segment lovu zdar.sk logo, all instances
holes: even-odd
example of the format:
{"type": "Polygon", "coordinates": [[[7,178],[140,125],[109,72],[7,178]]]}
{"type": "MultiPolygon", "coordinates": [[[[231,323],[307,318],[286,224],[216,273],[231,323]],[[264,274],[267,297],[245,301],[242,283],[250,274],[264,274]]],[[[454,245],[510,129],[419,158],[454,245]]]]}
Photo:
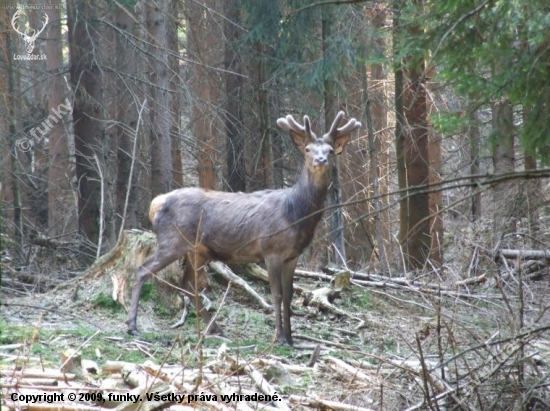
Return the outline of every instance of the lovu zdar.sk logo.
{"type": "Polygon", "coordinates": [[[43,32],[45,28],[48,23],[49,19],[48,15],[44,12],[44,18],[42,27],[39,30],[30,28],[29,29],[25,28],[24,33],[20,28],[18,21],[20,16],[20,12],[18,9],[14,14],[11,21],[13,29],[20,35],[25,43],[26,52],[30,55],[33,51],[35,46],[35,42],[39,35],[43,32]]]}

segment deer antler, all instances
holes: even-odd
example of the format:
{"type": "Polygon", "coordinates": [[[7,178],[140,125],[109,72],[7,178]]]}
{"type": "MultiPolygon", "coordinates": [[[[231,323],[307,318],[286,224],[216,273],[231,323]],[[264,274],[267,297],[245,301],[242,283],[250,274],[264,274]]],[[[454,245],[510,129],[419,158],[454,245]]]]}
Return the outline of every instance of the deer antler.
{"type": "Polygon", "coordinates": [[[309,138],[315,139],[315,137],[311,130],[311,123],[309,118],[306,114],[304,117],[304,125],[300,125],[293,117],[292,115],[287,115],[286,117],[280,118],[277,121],[278,126],[285,130],[294,132],[299,135],[308,137],[309,138]]]}
{"type": "Polygon", "coordinates": [[[343,111],[338,112],[338,113],[325,137],[329,139],[333,142],[340,136],[348,134],[357,129],[361,127],[361,123],[354,118],[350,119],[343,127],[338,128],[338,125],[345,115],[343,111]]]}
{"type": "Polygon", "coordinates": [[[17,21],[20,15],[20,10],[17,10],[14,14],[11,21],[13,29],[19,34],[22,36],[26,36],[26,33],[24,33],[19,30],[19,26],[17,23],[17,21]]]}
{"type": "Polygon", "coordinates": [[[291,115],[287,115],[286,117],[280,118],[277,121],[278,126],[283,129],[290,132],[290,134],[294,142],[298,147],[303,148],[310,142],[316,140],[316,135],[312,132],[311,128],[311,124],[310,120],[308,116],[304,116],[304,125],[300,125],[291,115]]]}
{"type": "Polygon", "coordinates": [[[337,127],[339,123],[343,118],[345,114],[343,111],[338,112],[338,113],[331,126],[330,129],[327,134],[332,137],[337,137],[337,127]]]}
{"type": "Polygon", "coordinates": [[[29,42],[30,41],[35,41],[38,36],[45,28],[49,21],[49,18],[47,13],[44,14],[44,18],[43,25],[39,30],[32,29],[33,35],[27,35],[28,30],[25,30],[25,32],[20,31],[17,21],[20,16],[20,10],[17,10],[14,14],[11,21],[12,26],[17,33],[24,37],[25,41],[29,42]]]}
{"type": "Polygon", "coordinates": [[[359,122],[354,118],[352,118],[343,126],[337,129],[337,136],[347,134],[361,127],[361,123],[359,122]]]}

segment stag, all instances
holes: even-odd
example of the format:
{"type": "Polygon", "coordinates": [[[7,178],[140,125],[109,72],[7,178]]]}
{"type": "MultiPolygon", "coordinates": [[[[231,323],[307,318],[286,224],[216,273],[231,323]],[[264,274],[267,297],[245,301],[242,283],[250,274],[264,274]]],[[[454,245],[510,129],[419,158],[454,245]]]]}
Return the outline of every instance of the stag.
{"type": "MultiPolygon", "coordinates": [[[[340,154],[350,139],[351,133],[361,127],[361,123],[352,118],[339,128],[345,112],[339,112],[328,132],[319,138],[312,132],[309,118],[305,115],[302,126],[290,115],[277,120],[278,126],[289,133],[293,141],[303,154],[305,162],[297,183],[293,187],[276,190],[264,190],[251,193],[234,193],[214,191],[197,188],[184,188],[157,196],[151,203],[149,214],[158,242],[156,252],[136,270],[127,324],[129,334],[137,334],[136,324],[140,294],[143,284],[151,275],[184,256],[188,259],[183,274],[183,289],[192,295],[195,271],[200,278],[205,277],[205,264],[211,260],[235,263],[250,262],[266,262],[275,315],[276,337],[279,343],[292,345],[291,320],[291,302],[293,294],[293,278],[298,258],[311,242],[322,213],[327,192],[330,160],[333,154],[340,154]]],[[[211,325],[206,332],[221,333],[221,329],[202,306],[199,299],[197,308],[204,322],[211,325]]]]}
{"type": "Polygon", "coordinates": [[[34,29],[27,29],[23,32],[21,31],[17,22],[20,16],[20,12],[18,9],[14,14],[11,21],[13,29],[20,35],[21,35],[26,45],[25,47],[28,54],[32,53],[35,46],[35,42],[39,35],[45,28],[49,21],[49,17],[45,12],[44,17],[44,21],[41,29],[38,30],[34,29]]]}

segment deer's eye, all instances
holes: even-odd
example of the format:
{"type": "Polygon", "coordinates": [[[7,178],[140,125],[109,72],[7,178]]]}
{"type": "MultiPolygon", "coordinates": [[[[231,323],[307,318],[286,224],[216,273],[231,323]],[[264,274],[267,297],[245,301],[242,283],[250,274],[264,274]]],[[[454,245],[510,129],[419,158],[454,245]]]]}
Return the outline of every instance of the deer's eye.
{"type": "Polygon", "coordinates": [[[305,150],[306,153],[309,153],[310,152],[310,148],[308,147],[306,147],[305,150]]]}
{"type": "Polygon", "coordinates": [[[329,154],[334,154],[334,149],[330,148],[329,150],[329,154]]]}

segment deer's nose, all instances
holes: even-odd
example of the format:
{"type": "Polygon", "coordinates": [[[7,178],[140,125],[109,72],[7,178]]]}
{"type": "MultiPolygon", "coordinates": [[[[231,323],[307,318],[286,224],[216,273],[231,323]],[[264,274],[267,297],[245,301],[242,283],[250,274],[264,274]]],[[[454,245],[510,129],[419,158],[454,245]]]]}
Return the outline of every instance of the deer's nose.
{"type": "Polygon", "coordinates": [[[315,160],[318,165],[325,165],[328,161],[327,157],[325,156],[318,156],[315,160]]]}

